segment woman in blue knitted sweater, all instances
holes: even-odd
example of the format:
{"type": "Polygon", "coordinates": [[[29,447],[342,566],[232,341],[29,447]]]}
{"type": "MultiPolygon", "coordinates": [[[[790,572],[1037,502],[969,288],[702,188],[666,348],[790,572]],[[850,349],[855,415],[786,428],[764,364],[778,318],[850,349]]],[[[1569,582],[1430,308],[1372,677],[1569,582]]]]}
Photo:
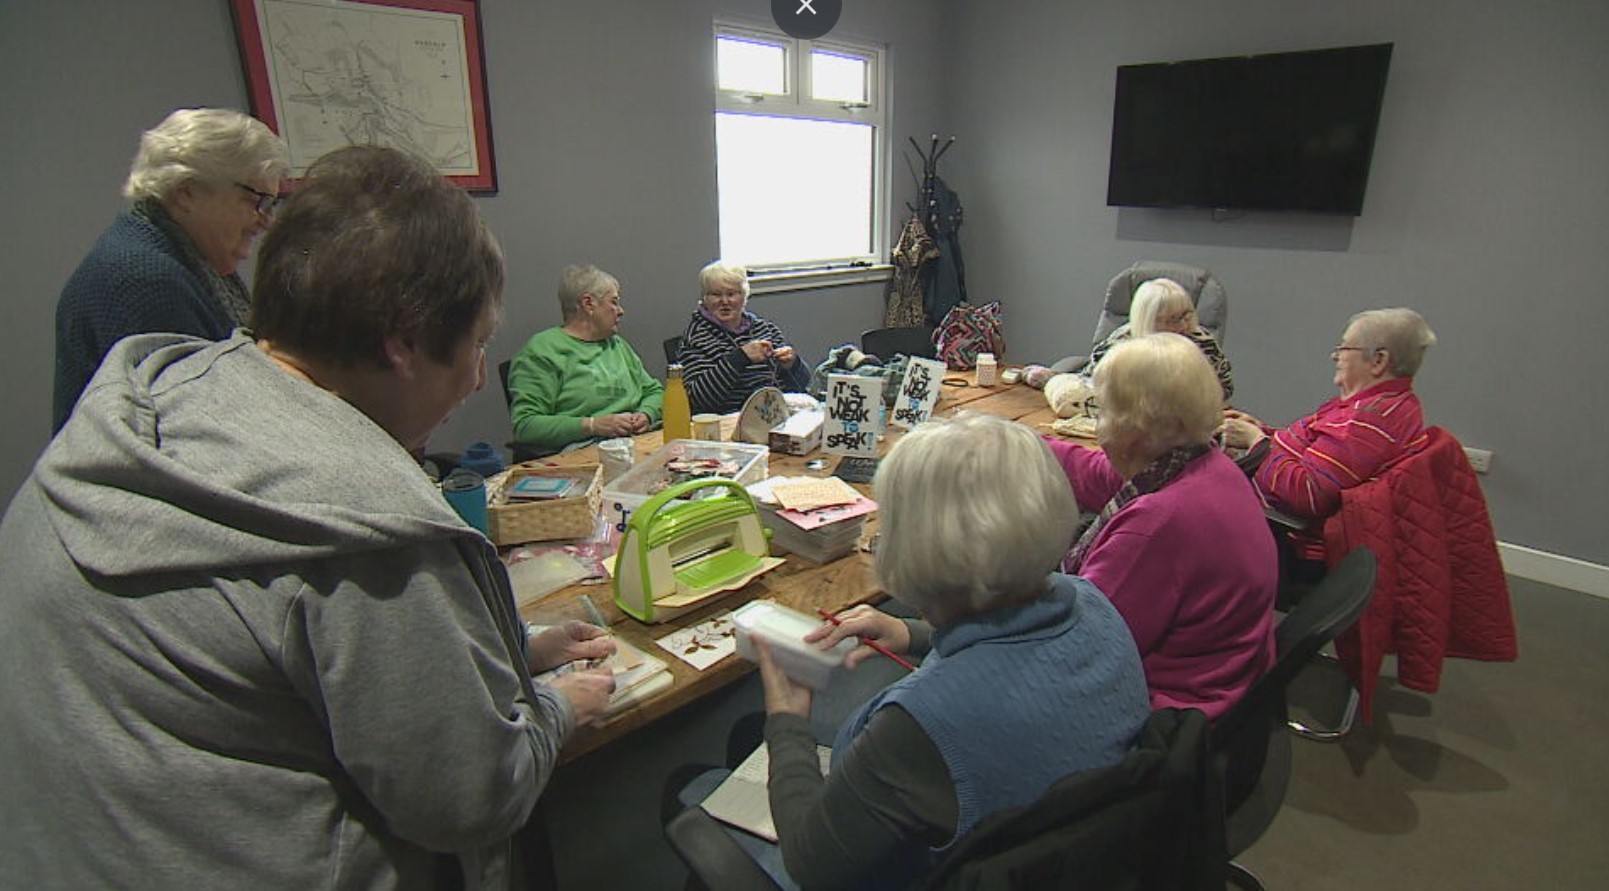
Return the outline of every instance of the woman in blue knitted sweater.
{"type": "MultiPolygon", "coordinates": [[[[902,439],[880,466],[873,488],[882,513],[876,573],[886,591],[918,609],[923,621],[903,621],[862,605],[840,615],[841,624],[811,633],[825,647],[851,636],[924,657],[919,668],[871,698],[838,729],[829,776],[820,776],[810,720],[811,691],[789,680],[767,655],[761,662],[767,713],[765,736],[770,755],[769,799],[787,874],[803,888],[904,887],[928,869],[939,855],[992,813],[1031,804],[1062,776],[1118,763],[1150,713],[1144,675],[1133,639],[1111,603],[1087,581],[1053,572],[1072,537],[1078,512],[1059,466],[1032,430],[1007,420],[971,415],[921,425],[902,439]]],[[[845,658],[851,668],[875,654],[864,644],[845,658]]]]}
{"type": "Polygon", "coordinates": [[[64,286],[57,307],[52,430],[60,430],[113,343],[136,333],[181,333],[220,341],[249,320],[250,297],[236,270],[270,220],[279,202],[279,184],[289,169],[288,153],[282,141],[260,121],[235,111],[220,109],[179,109],[143,135],[122,193],[132,203],[104,232],[64,286]]]}

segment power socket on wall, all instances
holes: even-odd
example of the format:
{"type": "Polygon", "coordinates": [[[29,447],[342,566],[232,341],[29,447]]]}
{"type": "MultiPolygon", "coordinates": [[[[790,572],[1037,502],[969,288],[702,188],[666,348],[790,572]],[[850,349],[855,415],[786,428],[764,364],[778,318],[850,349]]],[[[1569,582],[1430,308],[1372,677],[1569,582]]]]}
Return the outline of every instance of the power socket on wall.
{"type": "Polygon", "coordinates": [[[1464,451],[1475,473],[1484,474],[1489,473],[1493,456],[1493,452],[1489,450],[1465,447],[1464,451]]]}

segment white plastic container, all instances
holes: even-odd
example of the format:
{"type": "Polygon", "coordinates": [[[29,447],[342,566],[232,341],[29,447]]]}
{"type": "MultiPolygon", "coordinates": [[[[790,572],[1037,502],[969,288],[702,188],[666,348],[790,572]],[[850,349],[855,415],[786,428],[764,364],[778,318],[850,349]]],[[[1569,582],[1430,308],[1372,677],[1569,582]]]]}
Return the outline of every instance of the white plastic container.
{"type": "Polygon", "coordinates": [[[692,440],[674,440],[637,462],[603,489],[601,511],[619,531],[623,532],[630,514],[650,497],[677,480],[666,467],[672,460],[680,458],[727,461],[736,464],[736,473],[716,475],[746,485],[765,479],[768,475],[768,448],[764,445],[735,442],[712,442],[692,440]]]}
{"type": "Polygon", "coordinates": [[[858,645],[854,639],[846,638],[830,649],[823,650],[803,640],[804,635],[823,624],[821,620],[771,601],[752,601],[737,610],[732,615],[737,652],[749,661],[758,662],[758,653],[752,641],[757,637],[766,641],[776,661],[790,679],[816,690],[825,688],[835,667],[841,665],[846,654],[858,645]]]}
{"type": "Polygon", "coordinates": [[[985,352],[978,354],[976,362],[976,383],[980,386],[994,386],[997,382],[997,365],[996,358],[993,353],[985,352]]]}

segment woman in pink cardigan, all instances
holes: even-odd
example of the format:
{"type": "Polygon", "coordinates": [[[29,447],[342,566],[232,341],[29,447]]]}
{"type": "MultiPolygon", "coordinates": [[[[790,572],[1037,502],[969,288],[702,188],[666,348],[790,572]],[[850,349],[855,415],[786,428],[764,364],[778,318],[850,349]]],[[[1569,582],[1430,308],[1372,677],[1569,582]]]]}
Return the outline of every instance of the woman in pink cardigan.
{"type": "Polygon", "coordinates": [[[1135,339],[1112,349],[1095,373],[1099,451],[1051,438],[1046,441],[1066,471],[1081,510],[1094,515],[1065,559],[1062,569],[1090,580],[1111,600],[1126,621],[1141,653],[1153,707],[1198,708],[1214,720],[1232,705],[1274,664],[1273,606],[1277,583],[1276,548],[1256,494],[1240,469],[1209,441],[1221,419],[1222,390],[1210,365],[1189,339],[1163,332],[1135,339]]]}

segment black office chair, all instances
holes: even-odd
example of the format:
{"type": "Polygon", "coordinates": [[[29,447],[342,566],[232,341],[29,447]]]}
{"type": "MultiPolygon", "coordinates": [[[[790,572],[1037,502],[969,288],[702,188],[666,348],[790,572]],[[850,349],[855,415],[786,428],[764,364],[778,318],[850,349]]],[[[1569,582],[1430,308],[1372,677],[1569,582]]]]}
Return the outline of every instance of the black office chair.
{"type": "Polygon", "coordinates": [[[861,351],[885,360],[897,353],[910,357],[937,358],[937,348],[933,342],[933,328],[925,326],[880,328],[868,330],[861,335],[861,351]]]}
{"type": "MultiPolygon", "coordinates": [[[[1062,887],[1053,879],[1077,876],[1079,888],[1222,889],[1225,863],[1221,811],[1207,757],[1207,725],[1200,711],[1165,709],[1152,713],[1130,755],[1113,767],[1079,773],[1061,780],[1033,805],[987,818],[953,848],[922,883],[932,889],[1062,887]]],[[[728,830],[698,807],[690,807],[668,822],[666,832],[670,844],[694,875],[689,887],[744,891],[773,891],[777,886],[734,841],[728,830]]]]}
{"type": "MultiPolygon", "coordinates": [[[[1348,554],[1276,627],[1276,664],[1239,701],[1213,724],[1209,741],[1214,771],[1223,785],[1228,857],[1237,857],[1261,837],[1278,813],[1288,785],[1291,768],[1290,738],[1287,729],[1285,690],[1293,677],[1327,644],[1359,619],[1373,590],[1377,561],[1372,551],[1362,547],[1348,554]]],[[[1256,876],[1238,863],[1229,862],[1228,880],[1238,888],[1262,891],[1263,886],[1256,876]]]]}
{"type": "MultiPolygon", "coordinates": [[[[529,445],[511,441],[506,445],[510,450],[513,463],[518,463],[551,454],[529,445]]],[[[504,360],[498,364],[497,368],[505,401],[505,408],[511,410],[512,405],[512,395],[509,385],[509,376],[511,364],[511,360],[504,360]]]]}
{"type": "Polygon", "coordinates": [[[680,335],[664,339],[663,347],[667,364],[676,364],[679,360],[679,353],[683,339],[680,335]]]}

